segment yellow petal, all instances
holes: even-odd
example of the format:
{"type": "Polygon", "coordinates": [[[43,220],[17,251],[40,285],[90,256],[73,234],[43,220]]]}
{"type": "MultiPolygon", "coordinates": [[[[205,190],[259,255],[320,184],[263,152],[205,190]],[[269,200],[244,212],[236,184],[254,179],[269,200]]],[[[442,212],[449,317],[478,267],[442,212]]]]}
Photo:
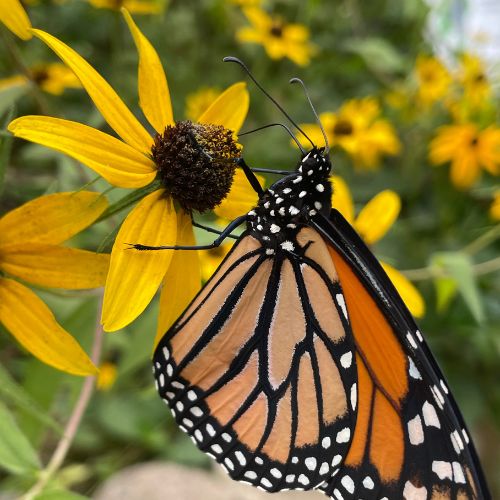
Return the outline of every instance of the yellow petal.
{"type": "Polygon", "coordinates": [[[354,206],[351,194],[347,184],[340,176],[331,176],[330,181],[331,179],[333,187],[332,202],[332,207],[338,210],[351,225],[354,220],[354,206]]]}
{"type": "Polygon", "coordinates": [[[198,123],[221,125],[228,129],[238,133],[242,126],[247,114],[249,106],[249,96],[248,91],[244,82],[239,82],[226,89],[198,119],[198,123]]]}
{"type": "Polygon", "coordinates": [[[31,24],[27,14],[19,0],[2,0],[2,5],[0,8],[0,21],[4,23],[12,32],[22,39],[25,40],[32,38],[31,30],[31,24]]]}
{"type": "Polygon", "coordinates": [[[165,73],[159,57],[155,49],[139,29],[126,9],[122,8],[122,12],[134,39],[139,55],[138,85],[139,91],[140,106],[149,122],[158,133],[162,133],[167,125],[172,125],[174,121],[169,90],[165,73]]]}
{"type": "Polygon", "coordinates": [[[16,75],[9,77],[0,79],[0,92],[3,92],[5,90],[9,90],[18,87],[26,87],[30,85],[30,80],[26,76],[22,75],[16,75]]]}
{"type": "MultiPolygon", "coordinates": [[[[156,337],[154,343],[154,349],[165,333],[186,308],[199,290],[201,285],[200,259],[197,250],[175,251],[167,272],[163,280],[160,298],[160,310],[156,337]]],[[[177,214],[177,228],[178,234],[177,245],[196,245],[191,222],[191,217],[181,209],[177,214]]]]}
{"type": "Polygon", "coordinates": [[[234,243],[233,242],[229,242],[223,244],[218,247],[207,250],[203,250],[200,255],[202,278],[203,282],[207,282],[216,271],[220,265],[223,260],[231,249],[234,243]]]}
{"type": "Polygon", "coordinates": [[[111,389],[115,382],[117,378],[118,373],[117,366],[114,362],[106,361],[99,366],[99,373],[96,384],[97,389],[103,391],[107,391],[111,389]]]}
{"type": "Polygon", "coordinates": [[[43,362],[65,372],[77,375],[93,375],[97,373],[97,369],[75,339],[58,324],[49,308],[29,289],[13,280],[0,278],[0,321],[18,341],[24,348],[43,362]]]}
{"type": "Polygon", "coordinates": [[[105,289],[102,319],[105,331],[114,331],[124,327],[138,317],[145,309],[155,294],[168,268],[174,252],[170,250],[146,251],[140,251],[128,248],[127,244],[141,244],[155,246],[175,244],[177,233],[177,219],[172,199],[166,195],[165,190],[157,190],[140,201],[127,217],[121,227],[112,250],[110,266],[105,289]]]}
{"type": "Polygon", "coordinates": [[[367,244],[373,244],[385,235],[397,218],[399,214],[401,206],[401,202],[399,196],[394,192],[390,190],[384,190],[369,201],[360,212],[354,224],[355,228],[367,244]]]}
{"type": "Polygon", "coordinates": [[[0,247],[13,244],[18,244],[30,242],[56,245],[63,242],[81,231],[95,221],[108,206],[106,198],[98,193],[82,191],[78,192],[58,193],[37,198],[7,213],[0,221],[0,247]]]}
{"type": "Polygon", "coordinates": [[[397,270],[388,264],[381,262],[381,264],[385,271],[413,316],[419,318],[424,316],[425,312],[425,303],[423,298],[415,286],[402,274],[397,270]]]}
{"type": "Polygon", "coordinates": [[[153,181],[156,174],[156,167],[151,159],[127,144],[107,134],[82,124],[76,122],[45,116],[26,116],[17,119],[10,123],[8,129],[17,137],[37,143],[67,154],[91,168],[103,177],[114,186],[126,188],[142,187],[153,181]]]}
{"type": "Polygon", "coordinates": [[[53,288],[74,289],[86,289],[104,286],[109,266],[109,254],[103,254],[71,248],[29,242],[29,244],[18,244],[0,248],[0,266],[3,271],[36,285],[53,288]]]}
{"type": "Polygon", "coordinates": [[[43,41],[72,69],[107,122],[124,141],[137,150],[146,153],[150,152],[152,141],[151,137],[112,88],[94,68],[75,51],[52,35],[40,30],[33,30],[34,34],[43,41]]]}
{"type": "MultiPolygon", "coordinates": [[[[250,185],[248,180],[242,170],[236,170],[232,186],[229,194],[214,211],[218,216],[229,220],[233,220],[249,211],[257,205],[258,200],[258,196],[250,185]]],[[[259,175],[257,175],[260,184],[264,186],[265,178],[259,175]]]]}

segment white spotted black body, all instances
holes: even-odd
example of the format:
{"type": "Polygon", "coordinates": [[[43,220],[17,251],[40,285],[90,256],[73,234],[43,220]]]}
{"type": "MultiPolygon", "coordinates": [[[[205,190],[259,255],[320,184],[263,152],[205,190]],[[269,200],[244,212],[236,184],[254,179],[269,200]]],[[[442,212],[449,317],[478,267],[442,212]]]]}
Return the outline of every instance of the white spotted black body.
{"type": "Polygon", "coordinates": [[[248,213],[248,228],[253,236],[257,238],[265,248],[268,256],[280,251],[294,252],[298,247],[295,237],[299,229],[318,213],[328,216],[330,212],[332,189],[329,179],[331,168],[331,164],[328,156],[324,155],[324,148],[314,148],[305,154],[299,163],[296,171],[273,184],[260,198],[257,207],[248,213]]]}

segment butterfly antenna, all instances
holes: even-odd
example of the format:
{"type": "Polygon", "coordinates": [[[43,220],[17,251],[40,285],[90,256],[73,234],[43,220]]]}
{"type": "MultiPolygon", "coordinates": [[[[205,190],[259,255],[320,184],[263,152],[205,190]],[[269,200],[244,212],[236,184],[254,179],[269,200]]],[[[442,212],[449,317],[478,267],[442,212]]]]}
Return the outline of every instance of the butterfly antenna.
{"type": "Polygon", "coordinates": [[[309,141],[313,148],[316,147],[312,141],[309,137],[298,125],[290,116],[278,102],[269,94],[255,78],[252,74],[247,66],[241,60],[237,58],[232,56],[222,58],[224,62],[233,62],[239,64],[255,84],[273,103],[284,115],[297,130],[309,141]]]}
{"type": "Polygon", "coordinates": [[[252,130],[237,134],[239,135],[237,136],[242,136],[246,135],[265,129],[272,127],[279,126],[285,129],[290,136],[294,141],[303,154],[305,154],[305,151],[301,145],[297,138],[290,129],[289,127],[284,124],[280,123],[273,123],[271,124],[265,125],[252,130]]]}
{"type": "Polygon", "coordinates": [[[330,149],[329,143],[326,132],[319,117],[311,100],[309,93],[305,84],[300,78],[295,77],[290,80],[291,84],[295,83],[299,83],[302,87],[304,91],[305,95],[312,110],[323,135],[325,143],[325,154],[329,154],[328,153],[330,149]]]}

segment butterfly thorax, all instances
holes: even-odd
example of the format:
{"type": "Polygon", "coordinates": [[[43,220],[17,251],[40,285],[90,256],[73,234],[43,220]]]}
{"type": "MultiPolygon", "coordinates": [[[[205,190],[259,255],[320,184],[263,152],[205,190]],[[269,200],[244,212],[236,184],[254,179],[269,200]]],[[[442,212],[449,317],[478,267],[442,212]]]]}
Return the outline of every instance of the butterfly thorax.
{"type": "Polygon", "coordinates": [[[294,252],[297,247],[296,236],[299,229],[319,213],[328,216],[330,212],[332,188],[329,179],[331,164],[329,158],[323,155],[322,149],[314,148],[303,157],[299,163],[296,171],[274,183],[260,198],[257,206],[248,213],[248,228],[256,238],[260,240],[269,256],[280,251],[294,252]]]}

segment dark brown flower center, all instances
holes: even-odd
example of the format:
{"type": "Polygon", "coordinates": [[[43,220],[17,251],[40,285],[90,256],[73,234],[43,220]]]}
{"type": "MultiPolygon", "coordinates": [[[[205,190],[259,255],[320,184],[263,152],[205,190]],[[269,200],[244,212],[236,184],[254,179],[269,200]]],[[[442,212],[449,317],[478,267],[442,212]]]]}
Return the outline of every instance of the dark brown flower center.
{"type": "Polygon", "coordinates": [[[479,138],[476,136],[475,136],[471,139],[470,144],[473,147],[477,146],[478,142],[479,142],[479,138]]]}
{"type": "Polygon", "coordinates": [[[338,136],[341,135],[351,135],[353,132],[353,127],[351,122],[347,120],[338,120],[334,126],[333,133],[338,136]]]}
{"type": "Polygon", "coordinates": [[[49,75],[47,70],[42,68],[38,69],[32,70],[32,76],[33,82],[37,84],[38,85],[40,85],[48,79],[49,75]]]}
{"type": "Polygon", "coordinates": [[[486,77],[484,73],[479,73],[475,75],[473,80],[474,80],[475,83],[482,83],[486,81],[486,77]]]}
{"type": "Polygon", "coordinates": [[[201,212],[215,208],[228,194],[233,181],[236,165],[235,160],[240,157],[240,146],[236,143],[233,132],[219,125],[209,125],[194,123],[190,121],[181,121],[172,126],[168,126],[162,134],[157,134],[152,149],[152,156],[158,168],[159,177],[164,186],[174,199],[185,209],[189,211],[194,210],[201,212]]]}
{"type": "Polygon", "coordinates": [[[274,22],[270,30],[270,34],[275,37],[280,38],[282,37],[283,33],[283,24],[279,22],[274,22]]]}

